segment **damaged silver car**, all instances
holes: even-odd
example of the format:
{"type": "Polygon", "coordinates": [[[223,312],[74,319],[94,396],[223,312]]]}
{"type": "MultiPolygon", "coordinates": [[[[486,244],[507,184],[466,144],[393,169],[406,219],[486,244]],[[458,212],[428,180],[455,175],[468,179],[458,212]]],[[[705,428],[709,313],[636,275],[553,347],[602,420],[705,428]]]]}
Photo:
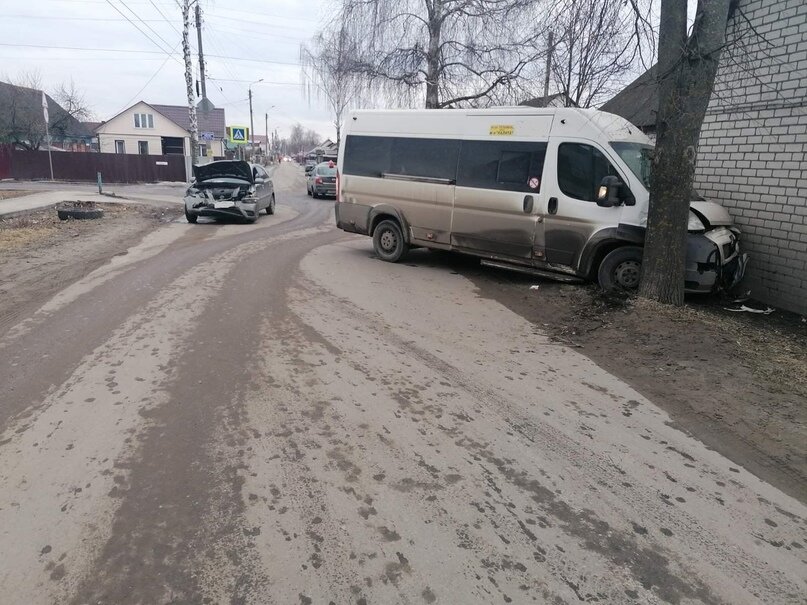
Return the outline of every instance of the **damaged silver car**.
{"type": "Polygon", "coordinates": [[[224,160],[193,166],[194,178],[184,197],[186,219],[191,223],[196,223],[200,215],[219,219],[232,218],[255,222],[263,209],[269,215],[274,214],[276,201],[272,182],[268,174],[262,166],[239,160],[224,160]]]}

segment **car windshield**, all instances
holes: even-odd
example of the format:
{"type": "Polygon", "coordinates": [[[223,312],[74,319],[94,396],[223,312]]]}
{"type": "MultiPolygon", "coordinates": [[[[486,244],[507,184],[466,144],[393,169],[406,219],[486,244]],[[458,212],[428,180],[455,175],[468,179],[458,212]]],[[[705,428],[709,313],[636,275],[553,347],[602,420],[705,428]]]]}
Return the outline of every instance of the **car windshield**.
{"type": "Polygon", "coordinates": [[[645,188],[649,190],[652,170],[652,155],[655,147],[646,144],[630,142],[611,142],[610,145],[627,165],[637,178],[644,184],[645,188]]]}
{"type": "Polygon", "coordinates": [[[325,166],[326,167],[320,167],[318,170],[318,174],[322,176],[335,176],[336,174],[336,169],[334,166],[333,168],[325,166]]]}

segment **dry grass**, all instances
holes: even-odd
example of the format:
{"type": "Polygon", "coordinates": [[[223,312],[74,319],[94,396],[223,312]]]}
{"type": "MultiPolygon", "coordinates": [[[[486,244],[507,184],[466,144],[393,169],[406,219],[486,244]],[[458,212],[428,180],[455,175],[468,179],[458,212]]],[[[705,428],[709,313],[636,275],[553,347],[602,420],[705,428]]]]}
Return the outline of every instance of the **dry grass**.
{"type": "Polygon", "coordinates": [[[0,227],[0,251],[8,251],[34,243],[46,239],[57,231],[55,227],[44,225],[38,226],[24,226],[13,228],[0,227]]]}
{"type": "Polygon", "coordinates": [[[18,197],[32,193],[34,193],[33,191],[23,190],[0,190],[0,200],[18,197]]]}
{"type": "Polygon", "coordinates": [[[807,398],[807,324],[804,320],[780,311],[775,312],[780,316],[752,316],[721,311],[719,307],[696,307],[689,305],[682,308],[671,307],[643,299],[637,299],[634,303],[637,309],[651,315],[661,316],[686,325],[688,330],[699,322],[716,329],[735,344],[756,374],[776,384],[788,384],[807,398]]]}
{"type": "Polygon", "coordinates": [[[33,215],[24,215],[0,221],[0,250],[8,251],[41,241],[56,233],[58,229],[53,220],[41,213],[33,215]]]}

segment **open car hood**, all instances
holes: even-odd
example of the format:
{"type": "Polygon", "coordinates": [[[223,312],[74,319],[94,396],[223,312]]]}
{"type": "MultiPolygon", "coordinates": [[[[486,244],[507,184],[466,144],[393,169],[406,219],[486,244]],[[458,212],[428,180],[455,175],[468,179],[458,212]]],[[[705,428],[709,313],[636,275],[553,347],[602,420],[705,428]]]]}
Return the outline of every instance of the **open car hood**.
{"type": "Polygon", "coordinates": [[[690,201],[690,209],[704,223],[707,228],[721,226],[731,226],[733,222],[729,214],[725,208],[717,203],[709,201],[690,201]]]}
{"type": "Polygon", "coordinates": [[[193,172],[196,182],[201,182],[214,179],[223,178],[232,178],[241,179],[253,184],[253,179],[252,168],[248,162],[241,160],[224,160],[201,165],[193,165],[193,172]]]}

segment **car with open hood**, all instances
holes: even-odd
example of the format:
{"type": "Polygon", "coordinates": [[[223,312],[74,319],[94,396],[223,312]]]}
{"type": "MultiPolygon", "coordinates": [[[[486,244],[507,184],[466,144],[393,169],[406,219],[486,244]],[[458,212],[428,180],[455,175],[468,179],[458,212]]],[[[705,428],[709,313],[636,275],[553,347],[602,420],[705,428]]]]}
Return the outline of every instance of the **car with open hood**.
{"type": "Polygon", "coordinates": [[[200,215],[220,219],[233,218],[252,222],[256,221],[261,211],[265,210],[267,214],[274,214],[276,201],[272,181],[264,168],[259,165],[240,160],[224,160],[193,166],[194,178],[185,195],[185,215],[189,223],[196,223],[200,215]]]}

